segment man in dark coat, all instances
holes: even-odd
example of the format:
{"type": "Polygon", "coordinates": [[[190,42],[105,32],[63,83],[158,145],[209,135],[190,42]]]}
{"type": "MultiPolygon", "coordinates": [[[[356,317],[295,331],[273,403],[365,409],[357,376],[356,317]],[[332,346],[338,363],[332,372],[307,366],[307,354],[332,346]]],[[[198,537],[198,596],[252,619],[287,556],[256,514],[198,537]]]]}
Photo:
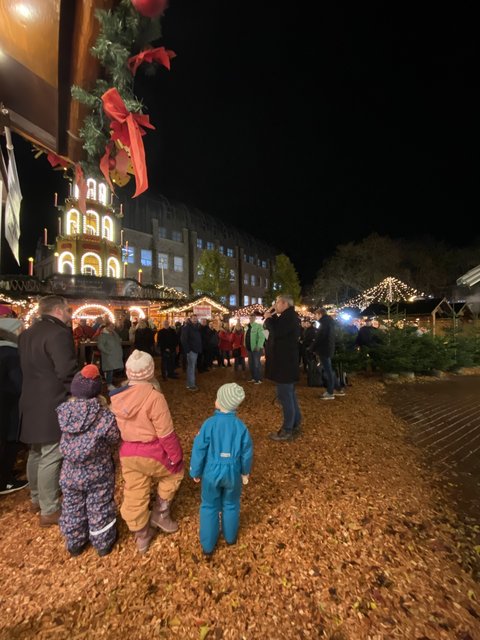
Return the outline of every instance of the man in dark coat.
{"type": "Polygon", "coordinates": [[[335,388],[335,380],[331,361],[335,352],[335,327],[334,320],[330,317],[325,309],[323,308],[318,310],[319,322],[319,329],[315,340],[311,346],[311,350],[319,356],[321,364],[323,368],[325,376],[327,389],[321,397],[324,400],[330,400],[335,398],[334,392],[335,388]]]}
{"type": "Polygon", "coordinates": [[[19,336],[19,351],[23,377],[22,391],[20,402],[21,441],[31,445],[27,466],[27,474],[31,491],[32,511],[40,513],[40,526],[48,526],[58,523],[60,512],[59,489],[59,478],[62,458],[59,447],[61,433],[55,409],[68,398],[70,388],[70,384],[78,368],[71,328],[67,324],[70,320],[70,310],[64,298],[50,294],[39,301],[40,319],[19,336]]]}
{"type": "Polygon", "coordinates": [[[265,313],[264,329],[269,331],[268,339],[266,376],[275,382],[277,398],[283,409],[283,424],[279,431],[268,435],[273,441],[289,441],[298,435],[300,430],[301,415],[296,395],[295,384],[299,378],[299,350],[300,320],[294,308],[293,298],[285,294],[277,297],[274,307],[265,313]]]}
{"type": "Polygon", "coordinates": [[[202,354],[202,338],[200,330],[200,325],[196,315],[192,314],[181,329],[181,341],[182,347],[187,359],[187,389],[195,392],[198,388],[196,385],[196,375],[195,377],[198,354],[202,354]]]}
{"type": "Polygon", "coordinates": [[[167,378],[175,378],[179,377],[175,373],[175,365],[176,351],[178,343],[178,337],[177,333],[173,327],[170,327],[169,321],[165,320],[163,323],[163,328],[158,332],[156,337],[158,350],[161,356],[161,367],[163,380],[167,380],[167,378]]]}

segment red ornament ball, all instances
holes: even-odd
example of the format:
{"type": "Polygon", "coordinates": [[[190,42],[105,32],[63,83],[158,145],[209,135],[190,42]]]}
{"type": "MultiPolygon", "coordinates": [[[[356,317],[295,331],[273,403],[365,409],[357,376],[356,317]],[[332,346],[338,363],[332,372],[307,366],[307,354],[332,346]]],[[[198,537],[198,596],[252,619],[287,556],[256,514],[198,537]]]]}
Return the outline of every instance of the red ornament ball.
{"type": "Polygon", "coordinates": [[[135,8],[142,16],[150,18],[155,18],[162,15],[168,6],[168,0],[131,0],[132,4],[135,8]]]}
{"type": "Polygon", "coordinates": [[[110,171],[111,170],[115,169],[116,165],[116,161],[114,157],[110,157],[108,161],[108,166],[110,171]]]}

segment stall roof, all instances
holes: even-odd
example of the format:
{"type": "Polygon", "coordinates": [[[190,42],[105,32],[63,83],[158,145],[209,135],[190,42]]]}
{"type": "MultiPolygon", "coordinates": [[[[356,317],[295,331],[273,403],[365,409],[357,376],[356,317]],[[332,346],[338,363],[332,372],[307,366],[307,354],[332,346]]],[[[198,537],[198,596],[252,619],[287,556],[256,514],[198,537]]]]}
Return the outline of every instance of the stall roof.
{"type": "Polygon", "coordinates": [[[208,296],[201,295],[181,302],[163,310],[167,313],[183,313],[190,310],[195,306],[201,305],[203,304],[212,306],[224,315],[230,315],[230,310],[226,307],[216,300],[208,296]]]}
{"type": "MultiPolygon", "coordinates": [[[[408,316],[421,316],[430,315],[435,312],[445,316],[453,316],[452,309],[446,298],[428,298],[430,299],[417,300],[410,302],[401,301],[390,304],[390,313],[394,314],[399,313],[408,316]]],[[[387,315],[388,307],[384,304],[376,303],[370,305],[360,313],[363,316],[376,316],[387,315]]]]}

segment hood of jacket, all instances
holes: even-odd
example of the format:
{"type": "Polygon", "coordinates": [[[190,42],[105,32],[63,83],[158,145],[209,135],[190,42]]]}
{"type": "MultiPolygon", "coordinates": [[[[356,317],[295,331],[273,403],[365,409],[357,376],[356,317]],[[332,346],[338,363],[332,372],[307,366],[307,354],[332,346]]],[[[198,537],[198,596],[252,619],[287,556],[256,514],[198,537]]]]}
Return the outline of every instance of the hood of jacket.
{"type": "Polygon", "coordinates": [[[137,415],[149,396],[156,391],[150,382],[144,382],[122,387],[110,394],[111,402],[113,411],[118,417],[131,418],[137,415]]]}
{"type": "Polygon", "coordinates": [[[97,416],[101,408],[100,402],[96,397],[89,399],[81,399],[69,400],[61,404],[56,410],[58,415],[60,427],[62,432],[75,434],[87,432],[96,421],[97,416]]]}

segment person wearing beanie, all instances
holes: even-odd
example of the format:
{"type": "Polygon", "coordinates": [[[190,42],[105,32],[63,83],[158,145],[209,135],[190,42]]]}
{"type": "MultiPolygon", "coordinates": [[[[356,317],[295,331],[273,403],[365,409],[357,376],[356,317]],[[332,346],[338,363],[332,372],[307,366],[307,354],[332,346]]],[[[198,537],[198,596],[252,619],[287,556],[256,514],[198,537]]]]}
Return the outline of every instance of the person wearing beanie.
{"type": "Polygon", "coordinates": [[[247,427],[236,415],[236,410],[245,397],[244,389],[236,383],[229,383],[221,386],[218,390],[215,404],[216,410],[213,416],[205,421],[194,441],[191,458],[190,474],[195,482],[201,482],[200,529],[200,542],[204,553],[208,558],[213,552],[218,540],[220,526],[219,521],[221,516],[223,536],[228,544],[235,544],[238,533],[242,484],[247,484],[253,460],[253,443],[247,427]]]}
{"type": "Polygon", "coordinates": [[[125,364],[128,384],[110,393],[112,411],[116,416],[121,435],[120,460],[124,484],[124,491],[121,515],[134,535],[138,551],[142,554],[146,552],[157,528],[167,533],[172,533],[178,531],[178,525],[171,517],[170,512],[171,504],[183,478],[184,472],[183,452],[177,435],[174,430],[173,423],[167,403],[154,376],[154,362],[150,353],[134,350],[125,364]],[[150,515],[149,508],[151,481],[157,482],[157,497],[150,515]]]}
{"type": "Polygon", "coordinates": [[[60,519],[60,529],[66,541],[67,549],[71,556],[79,556],[90,542],[100,557],[110,553],[115,543],[117,535],[116,522],[116,507],[114,499],[115,477],[115,468],[112,454],[120,440],[120,434],[113,414],[106,405],[106,401],[100,394],[102,387],[102,380],[97,365],[89,364],[74,376],[71,385],[71,398],[56,408],[61,432],[60,451],[63,456],[63,463],[60,478],[60,485],[63,495],[62,513],[60,519]]]}
{"type": "Polygon", "coordinates": [[[7,494],[28,487],[28,481],[17,479],[14,473],[18,450],[19,422],[19,411],[18,407],[22,384],[22,375],[18,350],[18,336],[23,327],[22,321],[13,317],[8,317],[6,313],[0,319],[0,453],[0,494],[7,494]]]}

